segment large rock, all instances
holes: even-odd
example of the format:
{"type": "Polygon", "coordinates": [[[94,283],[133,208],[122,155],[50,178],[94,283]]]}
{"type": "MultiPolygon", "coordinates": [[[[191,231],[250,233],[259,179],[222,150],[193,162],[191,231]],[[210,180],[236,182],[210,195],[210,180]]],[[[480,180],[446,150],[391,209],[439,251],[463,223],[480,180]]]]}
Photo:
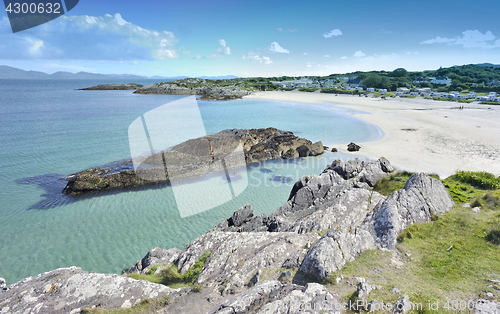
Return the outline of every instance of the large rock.
{"type": "Polygon", "coordinates": [[[6,291],[0,291],[0,313],[14,314],[19,313],[46,313],[57,314],[80,313],[81,309],[94,307],[109,308],[129,308],[147,298],[159,298],[168,296],[173,297],[178,296],[186,292],[187,288],[172,289],[166,286],[145,281],[140,281],[114,274],[102,274],[85,271],[78,267],[62,268],[24,279],[8,287],[6,291]]]}
{"type": "Polygon", "coordinates": [[[368,231],[374,239],[377,246],[391,250],[395,248],[398,235],[411,224],[418,224],[431,221],[433,215],[441,215],[453,208],[454,203],[444,185],[438,180],[428,176],[422,173],[418,173],[411,176],[403,189],[394,192],[382,202],[378,204],[366,219],[366,222],[361,229],[368,231]]]}
{"type": "Polygon", "coordinates": [[[305,287],[296,285],[283,285],[278,281],[267,281],[256,285],[250,289],[242,293],[236,295],[213,307],[208,313],[211,314],[242,314],[246,313],[269,314],[308,313],[330,313],[334,314],[342,312],[342,298],[329,292],[324,286],[316,283],[308,283],[305,287]]]}
{"type": "Polygon", "coordinates": [[[452,208],[454,204],[446,189],[441,182],[422,173],[411,176],[404,188],[393,193],[384,200],[379,202],[372,211],[367,212],[363,222],[358,227],[354,224],[344,224],[331,229],[319,240],[310,249],[301,266],[301,270],[319,279],[325,279],[344,266],[347,261],[352,261],[361,253],[369,249],[382,248],[391,250],[395,248],[398,234],[411,224],[431,221],[433,215],[441,215],[452,208]]]}
{"type": "MultiPolygon", "coordinates": [[[[177,260],[181,250],[176,248],[172,248],[167,250],[156,247],[148,252],[145,257],[137,261],[135,265],[130,268],[126,273],[148,273],[152,266],[165,266],[177,260]]],[[[159,273],[162,268],[158,267],[154,273],[159,273]]]]}
{"type": "Polygon", "coordinates": [[[105,190],[128,188],[167,183],[171,179],[182,179],[202,176],[210,173],[230,170],[234,173],[252,163],[282,158],[286,159],[299,157],[298,147],[306,147],[309,153],[305,156],[322,153],[318,143],[313,144],[309,140],[295,136],[292,132],[284,131],[272,128],[264,129],[234,129],[221,131],[215,134],[189,140],[181,143],[171,148],[167,151],[136,159],[142,166],[134,170],[131,161],[114,163],[113,167],[93,168],[67,176],[68,183],[63,191],[64,194],[74,194],[105,190]]]}
{"type": "MultiPolygon", "coordinates": [[[[245,232],[228,232],[210,231],[191,242],[180,255],[177,264],[181,273],[185,273],[206,252],[212,252],[206,260],[200,274],[196,280],[197,284],[204,284],[208,282],[217,286],[225,286],[230,285],[231,290],[238,290],[249,284],[258,270],[268,270],[272,271],[280,269],[285,263],[289,266],[298,267],[307,253],[306,247],[320,238],[315,232],[301,235],[295,233],[245,232]]],[[[281,273],[277,271],[274,276],[276,280],[281,273]]]]}

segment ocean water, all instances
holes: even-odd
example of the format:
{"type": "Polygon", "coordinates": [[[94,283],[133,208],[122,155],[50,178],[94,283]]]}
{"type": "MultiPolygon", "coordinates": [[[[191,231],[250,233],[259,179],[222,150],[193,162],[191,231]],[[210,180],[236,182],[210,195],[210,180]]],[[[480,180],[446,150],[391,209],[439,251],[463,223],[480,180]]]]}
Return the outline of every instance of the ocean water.
{"type": "MultiPolygon", "coordinates": [[[[327,152],[322,156],[299,159],[292,161],[272,161],[248,167],[246,187],[239,195],[220,205],[205,211],[184,217],[180,214],[171,186],[160,186],[124,191],[105,192],[74,197],[61,194],[66,182],[64,176],[92,167],[130,158],[128,127],[138,117],[151,110],[185,96],[163,95],[137,95],[130,91],[79,91],[75,89],[103,83],[96,81],[0,80],[0,275],[10,284],[23,278],[61,267],[78,266],[91,271],[117,273],[131,266],[153,247],[169,248],[174,247],[182,248],[196,237],[204,233],[241,206],[251,203],[256,214],[269,213],[287,201],[293,183],[303,175],[319,173],[336,158],[346,159],[353,156],[327,152]]],[[[314,105],[243,99],[225,102],[211,101],[197,101],[205,129],[208,134],[231,128],[258,128],[271,127],[292,131],[297,135],[315,141],[332,144],[377,139],[381,134],[378,128],[350,116],[343,110],[330,104],[314,105]]],[[[199,191],[195,182],[184,186],[185,198],[199,191]]],[[[207,195],[207,199],[217,199],[217,195],[207,195]]],[[[148,85],[154,81],[137,81],[148,85]]],[[[216,177],[212,184],[221,184],[216,177]]]]}

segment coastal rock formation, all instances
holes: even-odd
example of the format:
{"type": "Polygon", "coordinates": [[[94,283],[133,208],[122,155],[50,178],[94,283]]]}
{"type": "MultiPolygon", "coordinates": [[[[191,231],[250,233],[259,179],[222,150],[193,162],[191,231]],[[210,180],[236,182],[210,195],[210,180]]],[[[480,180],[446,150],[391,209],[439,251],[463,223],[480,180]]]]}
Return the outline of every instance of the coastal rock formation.
{"type": "Polygon", "coordinates": [[[131,83],[127,84],[99,84],[99,85],[81,89],[78,90],[136,90],[143,87],[143,85],[134,83],[131,83]]]}
{"type": "Polygon", "coordinates": [[[239,314],[250,313],[265,314],[308,313],[330,313],[334,314],[342,312],[342,297],[331,293],[322,285],[315,283],[309,283],[305,286],[293,285],[283,285],[278,281],[267,281],[256,285],[246,291],[230,298],[211,309],[207,314],[239,314]]]}
{"type": "Polygon", "coordinates": [[[224,86],[209,84],[207,80],[196,78],[187,79],[162,83],[157,83],[137,89],[134,93],[145,94],[160,94],[183,95],[201,95],[200,100],[229,100],[238,99],[250,94],[250,91],[240,89],[240,88],[234,85],[228,86],[224,86]]]}
{"type": "MultiPolygon", "coordinates": [[[[394,170],[386,158],[367,162],[356,160],[345,162],[336,159],[321,174],[304,176],[294,184],[287,202],[269,215],[255,215],[251,204],[243,206],[206,233],[189,243],[183,250],[154,248],[126,272],[149,274],[153,266],[157,275],[164,269],[173,266],[182,274],[188,273],[203,256],[204,260],[194,283],[203,287],[204,304],[200,307],[193,306],[190,313],[208,312],[212,314],[233,313],[281,313],[316,312],[342,313],[342,298],[330,292],[322,285],[304,280],[308,275],[323,281],[364,251],[372,249],[395,250],[398,235],[411,225],[427,222],[451,209],[455,205],[441,181],[420,173],[412,175],[403,188],[386,197],[371,189],[377,180],[386,176],[394,170]]],[[[129,307],[146,297],[182,296],[182,303],[200,299],[200,294],[183,289],[171,289],[164,286],[116,275],[95,274],[73,267],[68,269],[61,269],[23,280],[0,293],[0,305],[16,313],[35,313],[42,309],[54,309],[51,313],[69,313],[82,307],[129,307]],[[23,296],[18,303],[19,295],[23,296]]],[[[367,284],[364,278],[355,277],[358,282],[356,293],[357,298],[366,298],[372,290],[381,287],[367,284]]],[[[409,301],[402,298],[396,304],[405,304],[409,301]]],[[[372,301],[367,307],[375,306],[376,301],[372,301]]],[[[280,147],[281,143],[275,143],[272,147],[280,147]]]]}
{"type": "Polygon", "coordinates": [[[131,169],[131,161],[127,161],[129,166],[124,168],[124,163],[118,164],[117,168],[93,168],[68,176],[68,183],[62,193],[71,194],[122,188],[128,188],[168,182],[172,178],[180,179],[199,176],[209,173],[231,169],[238,169],[252,163],[280,158],[287,159],[301,157],[301,152],[305,147],[306,151],[302,156],[315,156],[323,153],[323,147],[321,142],[313,143],[306,139],[295,136],[292,132],[278,130],[274,128],[264,129],[236,129],[226,130],[210,135],[188,140],[160,153],[136,159],[143,165],[135,170],[131,169]]]}
{"type": "Polygon", "coordinates": [[[80,313],[81,309],[97,306],[104,308],[129,308],[147,298],[177,297],[185,293],[190,289],[186,288],[172,289],[166,286],[145,281],[141,281],[113,274],[102,274],[85,271],[78,267],[61,268],[32,277],[27,278],[7,287],[6,291],[0,292],[0,313],[14,314],[19,313],[46,313],[57,314],[80,313]]]}
{"type": "Polygon", "coordinates": [[[411,176],[403,189],[396,191],[375,206],[373,210],[366,213],[362,224],[340,225],[336,228],[332,228],[319,240],[310,249],[301,266],[301,270],[319,279],[324,279],[343,267],[347,261],[352,261],[361,253],[369,249],[380,248],[394,250],[398,234],[410,225],[431,221],[433,215],[441,215],[452,208],[454,204],[447,190],[440,181],[421,173],[411,176]]]}

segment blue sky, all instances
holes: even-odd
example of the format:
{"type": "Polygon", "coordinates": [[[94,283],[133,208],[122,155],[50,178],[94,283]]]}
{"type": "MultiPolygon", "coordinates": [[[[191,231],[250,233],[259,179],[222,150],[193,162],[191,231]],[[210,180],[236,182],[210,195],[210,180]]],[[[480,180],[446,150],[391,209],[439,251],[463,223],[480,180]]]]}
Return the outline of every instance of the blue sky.
{"type": "Polygon", "coordinates": [[[421,70],[473,63],[500,63],[500,24],[498,20],[500,0],[463,1],[459,0],[383,1],[283,1],[279,0],[229,1],[106,1],[80,0],[79,4],[68,14],[40,26],[13,35],[5,11],[0,12],[0,64],[51,73],[61,71],[173,76],[232,75],[242,76],[323,75],[356,71],[387,70],[403,67],[409,70],[421,70]]]}

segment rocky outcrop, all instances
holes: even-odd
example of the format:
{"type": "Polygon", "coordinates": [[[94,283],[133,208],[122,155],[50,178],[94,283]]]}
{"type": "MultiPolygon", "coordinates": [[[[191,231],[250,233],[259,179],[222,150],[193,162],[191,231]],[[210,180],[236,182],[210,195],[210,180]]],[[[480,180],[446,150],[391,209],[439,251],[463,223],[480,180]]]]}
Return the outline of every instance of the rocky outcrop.
{"type": "Polygon", "coordinates": [[[80,313],[81,309],[98,306],[102,308],[129,308],[147,298],[176,297],[185,293],[190,289],[186,288],[172,289],[166,286],[145,281],[140,281],[113,274],[102,274],[85,271],[78,267],[57,269],[37,276],[27,278],[7,287],[6,291],[0,292],[0,313],[14,314],[19,313],[46,313],[57,314],[80,313]]]}
{"type": "Polygon", "coordinates": [[[237,85],[221,86],[213,83],[213,82],[197,78],[187,79],[162,83],[157,83],[137,89],[134,93],[145,94],[160,94],[183,95],[201,95],[200,100],[229,100],[238,99],[250,94],[250,91],[241,89],[237,85]]]}
{"type": "MultiPolygon", "coordinates": [[[[195,239],[182,250],[153,248],[127,272],[158,274],[173,263],[181,274],[186,274],[202,257],[206,258],[193,282],[204,287],[204,311],[211,307],[210,313],[315,313],[325,311],[331,313],[342,313],[342,297],[330,293],[322,284],[308,283],[308,275],[321,280],[329,277],[366,250],[375,249],[394,250],[397,238],[408,226],[429,221],[451,209],[454,204],[446,189],[440,181],[421,173],[411,176],[404,188],[385,197],[371,189],[376,181],[395,170],[384,157],[376,161],[367,162],[356,160],[345,162],[338,160],[331,163],[321,174],[305,176],[295,183],[286,202],[269,215],[255,215],[251,204],[243,206],[208,232],[195,239]]],[[[61,269],[24,280],[0,292],[0,307],[15,313],[43,313],[43,309],[54,309],[51,313],[70,313],[84,307],[129,307],[147,297],[177,296],[186,292],[186,288],[174,290],[163,286],[115,275],[97,274],[74,268],[61,269]]],[[[371,291],[381,287],[367,284],[364,278],[353,277],[358,281],[355,297],[366,300],[371,291]]],[[[261,133],[261,142],[284,135],[288,138],[289,134],[274,134],[272,129],[261,133]]],[[[214,156],[225,151],[224,141],[214,137],[214,156]]],[[[242,132],[243,145],[251,150],[257,145],[250,142],[257,137],[243,138],[254,131],[242,132]]],[[[288,151],[281,141],[273,141],[270,145],[283,153],[288,151]]],[[[195,292],[189,292],[183,296],[183,303],[200,298],[195,292]]],[[[396,303],[404,310],[410,304],[408,298],[402,297],[396,303]]],[[[262,157],[260,148],[247,156],[250,161],[262,157]]],[[[367,309],[375,309],[382,303],[374,300],[364,305],[367,309]]],[[[199,313],[198,308],[193,306],[192,313],[199,313]]]]}
{"type": "MultiPolygon", "coordinates": [[[[168,249],[168,250],[155,247],[148,252],[145,257],[140,260],[138,260],[134,266],[127,270],[127,273],[142,273],[144,274],[149,272],[153,266],[166,266],[171,263],[177,260],[182,250],[175,248],[168,249]]],[[[165,268],[163,267],[157,267],[153,273],[158,274],[165,268]]]]}
{"type": "Polygon", "coordinates": [[[342,312],[342,298],[330,292],[322,285],[315,283],[309,283],[305,286],[293,285],[283,285],[278,281],[267,281],[257,285],[246,291],[230,298],[218,305],[208,312],[208,314],[241,314],[246,313],[269,314],[306,313],[331,313],[333,314],[342,312]]]}
{"type": "Polygon", "coordinates": [[[134,83],[130,83],[128,84],[99,84],[99,85],[81,89],[79,90],[136,90],[143,87],[143,85],[134,83]]]}
{"type": "Polygon", "coordinates": [[[166,183],[172,178],[180,179],[199,176],[214,172],[240,168],[252,163],[280,158],[286,159],[297,158],[302,154],[298,151],[304,147],[308,150],[302,156],[314,156],[323,153],[321,142],[313,143],[306,139],[295,136],[292,132],[278,130],[274,128],[264,129],[237,129],[225,130],[217,133],[186,141],[160,153],[136,159],[142,166],[134,171],[131,161],[123,163],[115,163],[113,168],[93,168],[68,176],[68,183],[62,193],[67,194],[72,194],[106,190],[138,187],[148,185],[166,183]]]}
{"type": "Polygon", "coordinates": [[[268,275],[277,279],[281,273],[279,269],[287,264],[289,268],[299,266],[307,252],[305,248],[320,238],[316,233],[311,233],[300,235],[288,232],[279,233],[259,232],[229,232],[211,231],[199,237],[186,246],[176,262],[180,272],[184,273],[191,267],[207,252],[211,252],[210,256],[206,259],[203,268],[195,282],[199,284],[209,283],[213,286],[219,287],[225,291],[235,292],[245,288],[259,270],[268,272],[268,275]]]}
{"type": "Polygon", "coordinates": [[[377,204],[373,210],[366,212],[363,222],[357,226],[353,224],[332,228],[319,240],[310,249],[301,266],[301,270],[319,279],[324,279],[343,267],[347,261],[352,261],[361,253],[369,249],[382,248],[391,250],[395,248],[398,234],[412,224],[431,221],[433,215],[441,215],[452,208],[454,204],[446,189],[440,181],[420,173],[411,176],[404,188],[395,192],[377,204]]]}

